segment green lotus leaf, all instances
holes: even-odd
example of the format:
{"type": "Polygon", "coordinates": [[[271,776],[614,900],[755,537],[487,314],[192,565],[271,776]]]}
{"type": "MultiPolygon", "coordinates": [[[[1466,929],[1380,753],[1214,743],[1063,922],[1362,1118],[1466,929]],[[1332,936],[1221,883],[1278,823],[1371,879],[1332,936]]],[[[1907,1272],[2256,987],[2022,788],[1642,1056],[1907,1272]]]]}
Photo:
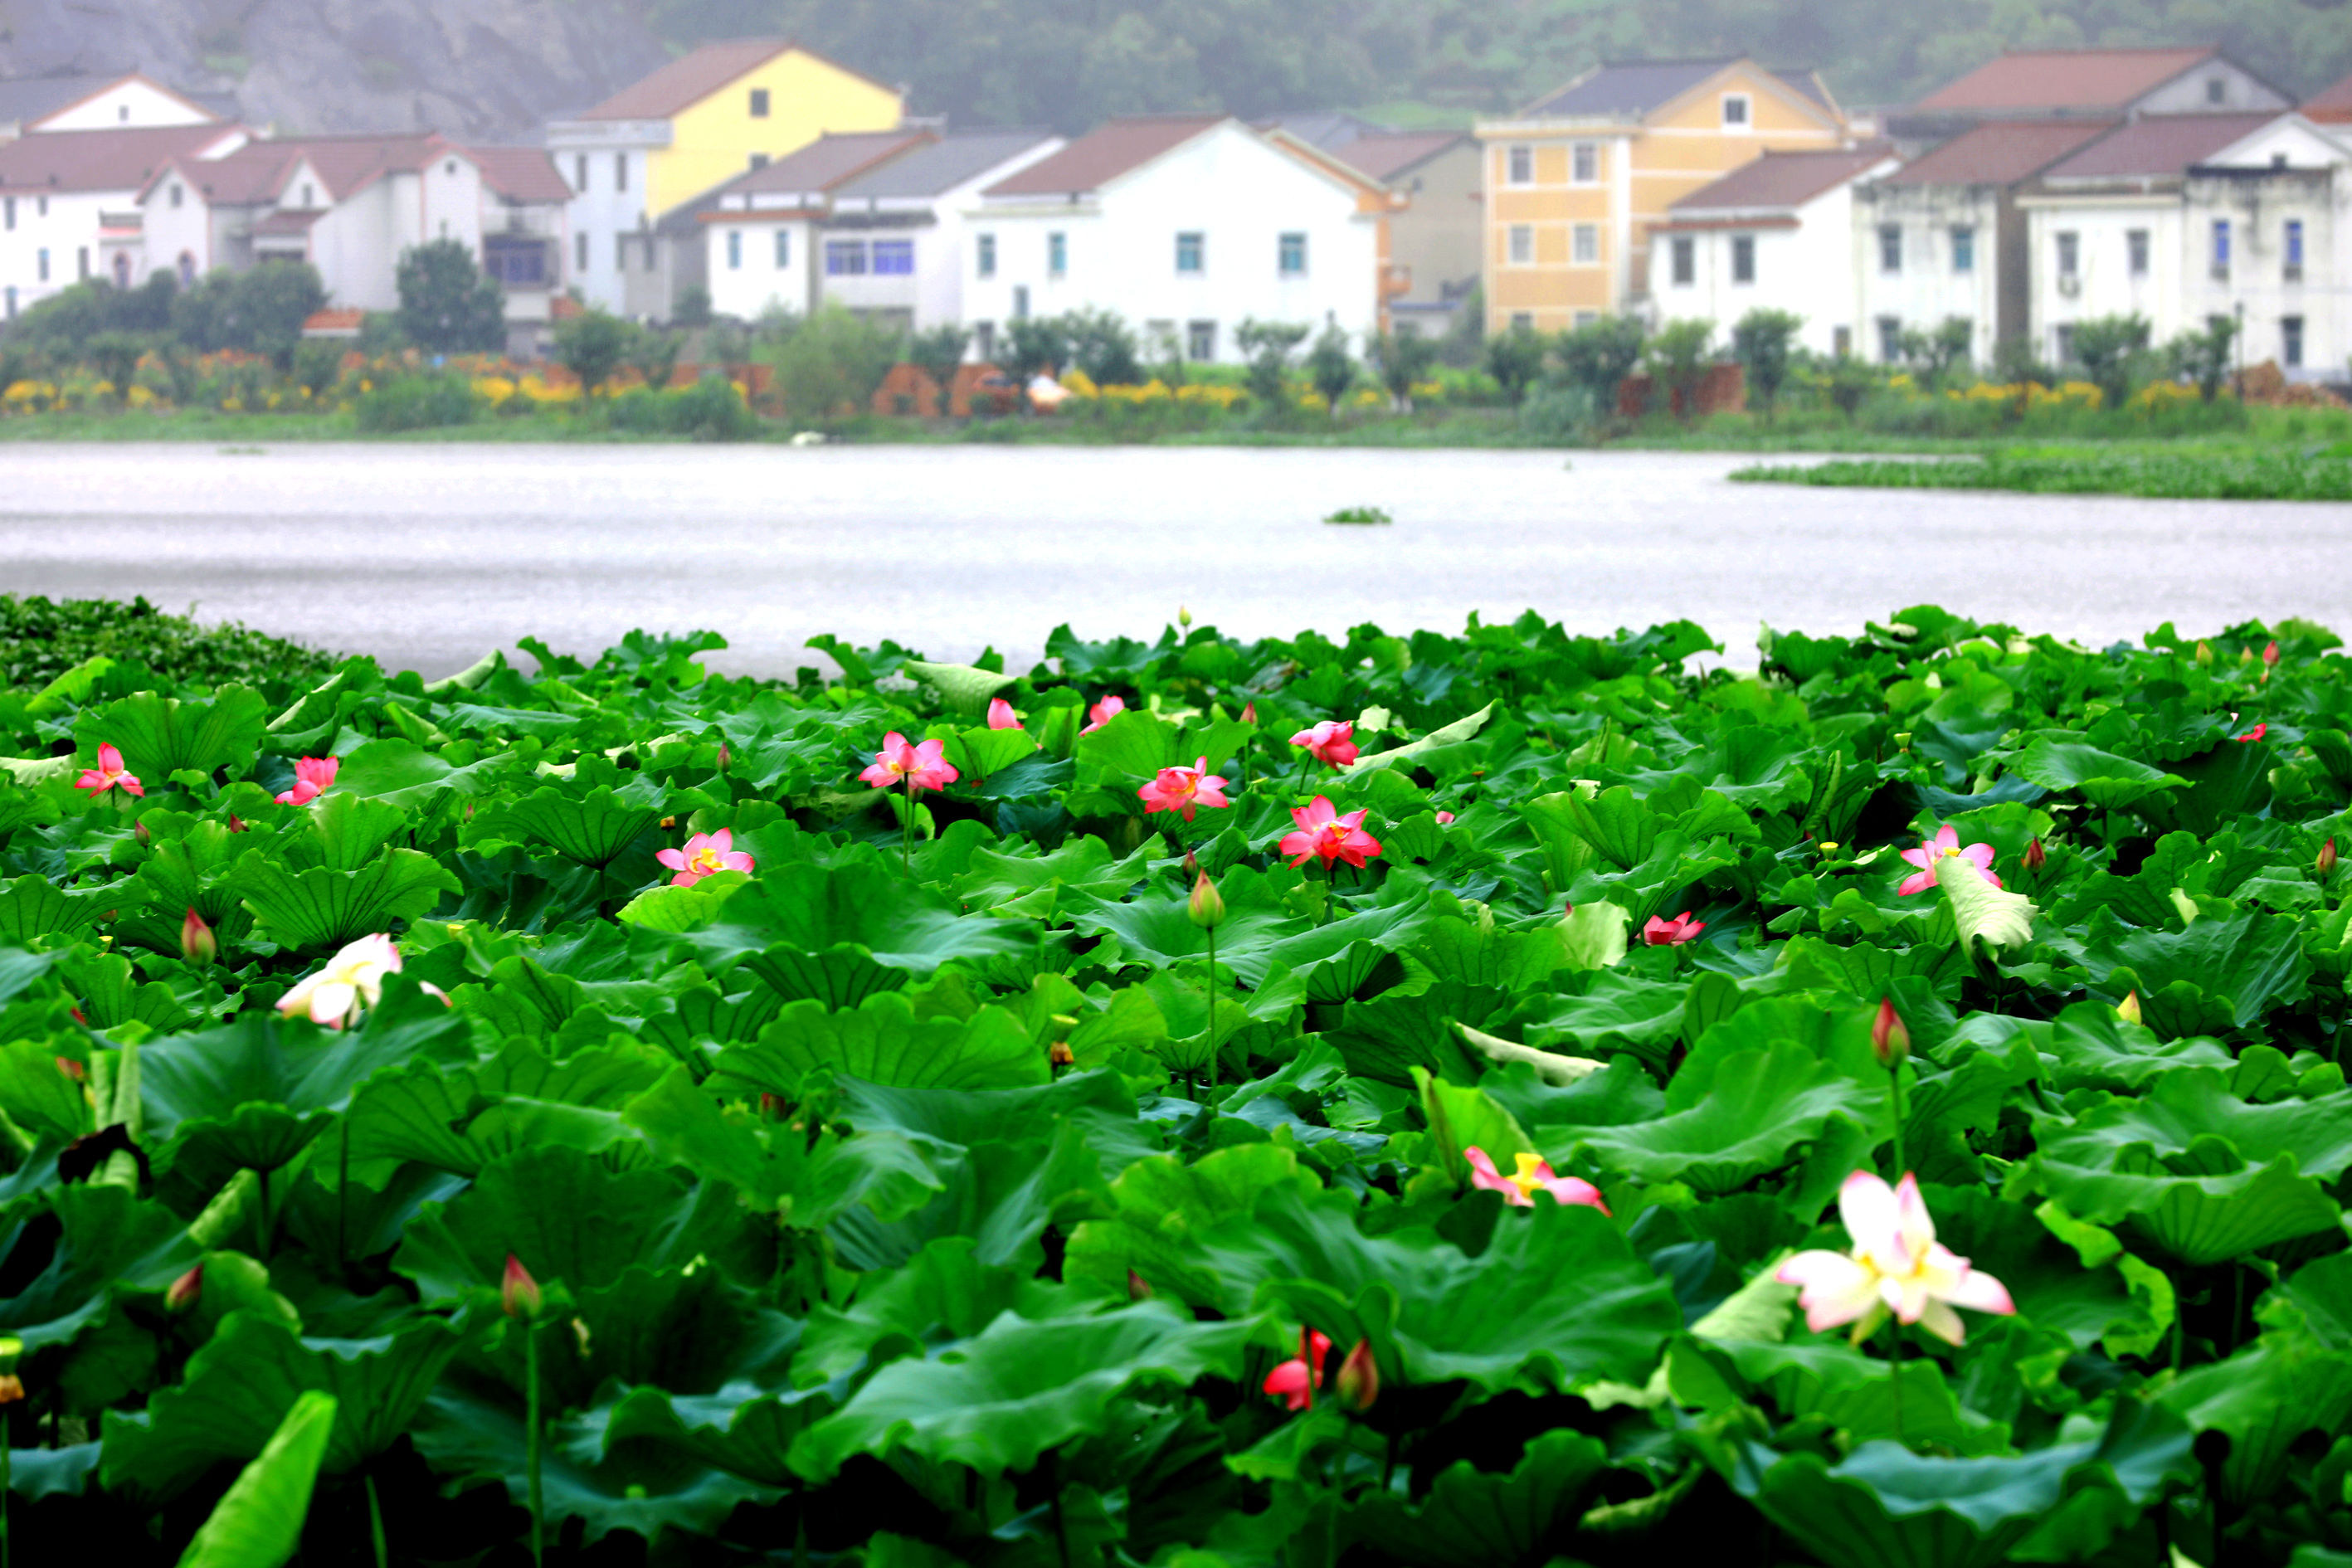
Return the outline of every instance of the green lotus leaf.
{"type": "Polygon", "coordinates": [[[27,875],[0,884],[0,942],[22,946],[42,938],[77,934],[131,900],[103,889],[68,891],[46,876],[27,875]]]}
{"type": "Polygon", "coordinates": [[[83,766],[93,765],[100,744],[113,744],[121,753],[126,768],[153,789],[182,771],[208,774],[251,764],[267,724],[267,710],[261,694],[246,686],[222,686],[208,702],[187,700],[147,691],[81,710],[75,718],[76,757],[83,766]]]}
{"type": "Polygon", "coordinates": [[[314,952],[334,949],[362,935],[388,931],[396,923],[416,920],[433,908],[441,894],[460,892],[463,886],[457,876],[429,855],[408,849],[388,849],[360,870],[341,870],[319,866],[296,872],[270,860],[263,850],[248,851],[237,863],[233,880],[245,903],[269,934],[284,946],[314,952]]]}
{"type": "Polygon", "coordinates": [[[2047,789],[2076,792],[2093,805],[2106,811],[2128,807],[2155,793],[2187,788],[2189,782],[2174,774],[2076,741],[2046,735],[2034,738],[2010,765],[2012,773],[2047,789]]]}
{"type": "Polygon", "coordinates": [[[1439,1471],[1425,1496],[1413,1504],[1390,1494],[1369,1493],[1348,1518],[1353,1540],[1388,1558],[1420,1568],[1483,1568],[1491,1563],[1528,1560],[1572,1531],[1593,1483],[1608,1465],[1608,1451],[1599,1440],[1569,1431],[1551,1431],[1530,1441],[1518,1462],[1507,1475],[1480,1470],[1465,1459],[1439,1471]]]}
{"type": "Polygon", "coordinates": [[[333,1396],[313,1391],[301,1395],[256,1458],[247,1464],[196,1533],[180,1562],[182,1568],[281,1568],[299,1550],[318,1470],[339,1410],[333,1396]]]}
{"type": "Polygon", "coordinates": [[[1375,768],[1389,767],[1441,748],[1462,743],[1474,739],[1493,717],[1500,702],[1491,702],[1476,711],[1438,728],[1414,741],[1379,752],[1360,753],[1351,768],[1351,778],[1375,768]]]}
{"type": "Polygon", "coordinates": [[[913,1004],[903,992],[887,992],[866,998],[857,1007],[832,1013],[820,1001],[805,1000],[788,1004],[752,1043],[728,1046],[716,1058],[715,1070],[765,1090],[797,1100],[809,1075],[824,1072],[892,1087],[987,1089],[1049,1083],[1052,1076],[1046,1052],[1016,1019],[1003,1008],[984,1007],[969,1019],[916,1018],[913,1004]]]}
{"type": "MultiPolygon", "coordinates": [[[[718,922],[686,938],[715,973],[755,956],[754,969],[789,998],[824,993],[794,988],[793,980],[808,967],[791,960],[825,962],[836,956],[861,958],[865,966],[911,975],[929,974],[946,962],[1017,956],[1035,945],[1036,932],[1025,923],[966,914],[932,889],[915,886],[868,858],[829,867],[803,862],[763,870],[726,901],[718,922]]],[[[857,994],[905,982],[898,978],[867,984],[857,994]]],[[[856,1005],[855,997],[828,999],[835,1005],[856,1005]]]]}
{"type": "Polygon", "coordinates": [[[969,717],[984,716],[991,700],[1016,683],[1018,678],[970,666],[909,659],[901,666],[902,673],[936,688],[952,710],[969,717]]]}
{"type": "Polygon", "coordinates": [[[1696,1103],[1678,1103],[1670,1088],[1667,1115],[1651,1122],[1580,1131],[1574,1147],[1577,1158],[1650,1182],[1681,1181],[1706,1194],[1729,1193],[1791,1162],[1833,1116],[1866,1123],[1880,1113],[1884,1101],[1803,1045],[1787,1041],[1769,1049],[1739,1051],[1721,1060],[1706,1097],[1696,1103]]]}
{"type": "Polygon", "coordinates": [[[408,739],[382,739],[365,742],[341,759],[334,784],[326,793],[328,797],[345,793],[407,810],[425,806],[445,792],[471,796],[484,795],[517,764],[513,752],[493,751],[474,761],[458,763],[408,739]]]}

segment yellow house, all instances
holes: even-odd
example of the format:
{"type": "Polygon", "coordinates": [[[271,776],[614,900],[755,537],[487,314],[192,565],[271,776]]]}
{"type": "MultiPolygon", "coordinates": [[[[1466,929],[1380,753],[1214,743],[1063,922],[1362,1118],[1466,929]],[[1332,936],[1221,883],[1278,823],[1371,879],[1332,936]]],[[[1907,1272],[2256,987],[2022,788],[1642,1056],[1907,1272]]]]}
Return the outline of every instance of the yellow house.
{"type": "Polygon", "coordinates": [[[891,130],[903,119],[903,93],[783,38],[714,42],[689,52],[578,116],[548,125],[548,149],[571,187],[572,276],[593,303],[626,314],[662,314],[671,304],[671,267],[656,250],[655,226],[667,214],[758,165],[804,147],[823,134],[891,130]]]}
{"type": "Polygon", "coordinates": [[[1649,304],[1648,230],[1669,220],[1671,204],[1769,150],[1832,149],[1850,144],[1843,115],[1813,71],[1771,71],[1745,58],[1604,64],[1516,115],[1475,125],[1484,157],[1484,273],[1487,331],[1501,331],[1517,323],[1550,332],[1649,304]]]}

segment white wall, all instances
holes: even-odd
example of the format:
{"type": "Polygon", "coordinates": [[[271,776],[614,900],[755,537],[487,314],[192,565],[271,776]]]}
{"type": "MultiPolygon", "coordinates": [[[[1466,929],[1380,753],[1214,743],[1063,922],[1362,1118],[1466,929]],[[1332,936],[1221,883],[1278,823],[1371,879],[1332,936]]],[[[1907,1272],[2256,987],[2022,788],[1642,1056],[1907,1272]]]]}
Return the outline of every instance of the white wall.
{"type": "MultiPolygon", "coordinates": [[[[646,227],[649,215],[651,161],[671,139],[667,121],[561,121],[550,127],[548,146],[560,174],[574,188],[566,218],[574,252],[566,258],[566,276],[590,304],[617,313],[626,311],[629,277],[616,270],[615,236],[637,234],[646,227]],[[616,183],[616,159],[628,160],[626,189],[616,183]],[[586,238],[586,265],[582,267],[579,247],[582,237],[586,238]],[[582,186],[580,159],[586,157],[586,184],[582,186]]],[[[627,248],[629,275],[643,274],[646,262],[644,244],[634,241],[627,248]]]]}
{"type": "Polygon", "coordinates": [[[1796,226],[1709,227],[1679,237],[1668,231],[1656,234],[1652,246],[1652,283],[1659,311],[1664,318],[1696,318],[1715,321],[1722,342],[1740,317],[1756,308],[1789,310],[1805,318],[1798,341],[1818,353],[1832,353],[1839,326],[1848,327],[1857,346],[1864,341],[1854,270],[1853,182],[1846,181],[1795,210],[1796,226]],[[1743,234],[1755,240],[1755,277],[1750,284],[1734,282],[1733,238],[1743,234]],[[1694,278],[1688,286],[1674,283],[1673,244],[1676,237],[1694,240],[1694,278]]]}
{"type": "Polygon", "coordinates": [[[2059,329],[2087,319],[2137,312],[2150,321],[2154,343],[2168,342],[2182,327],[2184,250],[2180,196],[2176,189],[2137,195],[2082,195],[2068,199],[2032,197],[2027,205],[2031,341],[2037,356],[2054,366],[2062,363],[2059,329]],[[2071,289],[2059,270],[2060,235],[2074,234],[2078,273],[2071,289]],[[2147,272],[2135,276],[2129,264],[2130,235],[2135,230],[2147,234],[2147,272]]]}
{"type": "Polygon", "coordinates": [[[5,313],[9,289],[15,290],[16,308],[19,312],[78,282],[81,277],[78,258],[87,251],[90,278],[102,276],[100,231],[100,213],[132,211],[134,192],[65,192],[44,196],[0,197],[0,315],[5,313]],[[15,205],[15,227],[5,226],[5,205],[12,198],[15,205]],[[45,248],[49,256],[47,279],[40,278],[39,255],[45,248]]]}
{"type": "Polygon", "coordinates": [[[813,225],[805,220],[754,220],[749,217],[709,225],[709,286],[715,313],[755,321],[772,308],[803,315],[808,310],[813,225]],[[787,236],[787,265],[776,265],[776,234],[787,236]],[[729,265],[730,243],[740,247],[740,265],[729,265]]]}
{"type": "Polygon", "coordinates": [[[130,79],[112,85],[84,102],[70,107],[38,123],[37,130],[43,132],[203,124],[212,122],[215,117],[144,80],[130,79]]]}
{"type": "Polygon", "coordinates": [[[1972,361],[1979,367],[1990,365],[1996,340],[2000,266],[1998,192],[1990,186],[1901,185],[1883,183],[1856,188],[1852,207],[1852,269],[1859,300],[1854,313],[1853,353],[1874,363],[1881,361],[1879,320],[1892,317],[1910,330],[1931,331],[1950,316],[1965,317],[1975,324],[1972,361]],[[1891,274],[1882,268],[1879,230],[1883,225],[1894,225],[1903,232],[1902,268],[1891,274]],[[1952,230],[1961,226],[1974,230],[1974,263],[1969,272],[1955,271],[1952,230]]]}
{"type": "Polygon", "coordinates": [[[1373,328],[1377,316],[1377,237],[1373,216],[1357,214],[1354,190],[1311,170],[1237,124],[1227,123],[1120,177],[1082,202],[984,201],[965,214],[968,235],[996,235],[997,273],[982,279],[970,260],[963,285],[965,321],[992,322],[1001,341],[1004,323],[1014,316],[1014,290],[1026,287],[1030,315],[1050,315],[1090,306],[1116,311],[1140,333],[1149,321],[1215,323],[1214,359],[1236,363],[1235,329],[1246,319],[1336,325],[1354,338],[1373,328]],[[1308,236],[1305,275],[1286,278],[1278,271],[1278,237],[1287,231],[1308,236]],[[1176,236],[1190,231],[1204,236],[1203,269],[1195,275],[1176,271],[1176,236]],[[1048,275],[1048,236],[1066,235],[1067,267],[1064,276],[1048,275]]]}
{"type": "Polygon", "coordinates": [[[198,184],[174,170],[154,184],[141,205],[145,275],[163,268],[175,268],[182,253],[193,258],[194,275],[199,279],[218,263],[214,254],[210,209],[198,184]],[[171,195],[175,188],[180,192],[179,205],[173,206],[171,195]]]}

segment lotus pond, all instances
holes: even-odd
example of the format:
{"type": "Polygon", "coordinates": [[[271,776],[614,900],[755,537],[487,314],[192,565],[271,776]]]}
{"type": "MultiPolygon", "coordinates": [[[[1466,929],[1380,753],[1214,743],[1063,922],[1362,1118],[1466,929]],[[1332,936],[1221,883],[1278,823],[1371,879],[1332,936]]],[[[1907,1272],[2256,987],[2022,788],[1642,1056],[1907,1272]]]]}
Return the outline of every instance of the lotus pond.
{"type": "Polygon", "coordinates": [[[123,643],[0,698],[0,1374],[5,1545],[17,1561],[362,1563],[1593,1564],[1685,1560],[1847,1564],[2352,1563],[2352,1096],[2338,1059],[2352,937],[2336,846],[2352,826],[2352,668],[2321,628],[2281,622],[2093,649],[1916,606],[1849,637],[1764,634],[1759,674],[1686,668],[1711,638],[1688,622],[1593,638],[1542,622],[1239,643],[1202,626],[1096,644],[1060,631],[1027,673],[819,640],[840,674],[764,683],[707,671],[718,637],[635,635],[589,663],[533,643],[433,684],[357,659],[317,672],[156,673],[123,643]]]}

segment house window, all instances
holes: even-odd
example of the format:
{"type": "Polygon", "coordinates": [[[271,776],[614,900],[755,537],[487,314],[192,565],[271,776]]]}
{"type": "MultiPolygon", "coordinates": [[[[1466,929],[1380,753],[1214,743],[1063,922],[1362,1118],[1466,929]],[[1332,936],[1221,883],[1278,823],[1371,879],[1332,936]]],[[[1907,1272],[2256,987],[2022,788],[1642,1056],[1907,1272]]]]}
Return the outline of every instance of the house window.
{"type": "Polygon", "coordinates": [[[1513,185],[1525,185],[1533,184],[1533,148],[1528,144],[1515,144],[1507,149],[1507,184],[1513,185]]]}
{"type": "Polygon", "coordinates": [[[1674,285],[1685,287],[1693,285],[1696,279],[1696,242],[1694,237],[1677,236],[1671,239],[1671,280],[1674,285]]]}
{"type": "Polygon", "coordinates": [[[1600,319],[1600,312],[1591,310],[1580,310],[1574,312],[1573,322],[1574,326],[1580,329],[1596,324],[1600,319]]]}
{"type": "Polygon", "coordinates": [[[40,247],[37,254],[37,281],[45,282],[50,279],[50,254],[47,247],[40,247]]]}
{"type": "Polygon", "coordinates": [[[1212,363],[1217,358],[1217,323],[1213,321],[1191,321],[1186,325],[1186,358],[1195,363],[1212,363]]]}
{"type": "Polygon", "coordinates": [[[588,155],[584,153],[575,154],[575,176],[573,186],[576,194],[584,194],[588,187],[588,174],[589,162],[588,155]]]}
{"type": "Polygon", "coordinates": [[[180,207],[184,205],[184,190],[181,184],[175,183],[169,187],[169,202],[171,206],[175,209],[180,207]]]}
{"type": "Polygon", "coordinates": [[[982,321],[974,325],[974,352],[977,361],[985,363],[994,360],[996,345],[996,330],[993,321],[982,321]]]}
{"type": "Polygon", "coordinates": [[[452,178],[456,177],[457,171],[457,166],[454,159],[447,161],[445,164],[445,174],[452,178]]]}
{"type": "Polygon", "coordinates": [[[0,200],[0,227],[12,231],[16,228],[16,198],[12,196],[0,200]]]}
{"type": "Polygon", "coordinates": [[[727,267],[731,270],[740,270],[742,263],[741,230],[730,228],[726,235],[727,267]]]}
{"type": "Polygon", "coordinates": [[[1880,271],[1885,274],[1899,274],[1902,269],[1903,255],[1902,230],[1897,225],[1882,225],[1877,232],[1880,271]]]}
{"type": "Polygon", "coordinates": [[[779,270],[791,267],[791,229],[780,226],[774,231],[773,265],[779,270]]]}
{"type": "Polygon", "coordinates": [[[753,153],[749,155],[749,168],[753,171],[765,167],[770,162],[769,155],[763,153],[753,153]]]}
{"type": "Polygon", "coordinates": [[[1030,290],[1027,285],[1017,285],[1013,289],[1012,315],[1014,320],[1024,320],[1030,316],[1030,290]]]}
{"type": "Polygon", "coordinates": [[[981,279],[992,278],[996,274],[997,258],[996,237],[992,233],[983,233],[976,237],[976,261],[977,274],[981,279]]]}
{"type": "Polygon", "coordinates": [[[628,155],[625,153],[615,154],[615,191],[625,192],[629,188],[628,180],[628,155]]]}
{"type": "Polygon", "coordinates": [[[867,271],[867,254],[866,243],[860,239],[835,239],[826,241],[824,247],[824,270],[827,276],[863,276],[867,271]]]}
{"type": "Polygon", "coordinates": [[[176,266],[179,286],[184,289],[193,287],[196,278],[196,263],[192,252],[184,250],[179,254],[176,266]]]}
{"type": "Polygon", "coordinates": [[[483,267],[488,275],[510,287],[537,288],[545,286],[548,252],[542,241],[527,237],[494,236],[485,238],[483,248],[483,267]]]}
{"type": "MultiPolygon", "coordinates": [[[[1047,234],[1047,268],[1050,276],[1058,278],[1066,275],[1067,270],[1067,248],[1066,233],[1057,231],[1047,234]]],[[[1181,258],[1181,236],[1179,270],[1186,269],[1181,258]]],[[[1198,270],[1197,253],[1192,270],[1198,270]]]]}
{"type": "Polygon", "coordinates": [[[2207,104],[2211,105],[2222,105],[2227,100],[2227,83],[2224,78],[2216,76],[2207,79],[2205,85],[2207,104]]]}
{"type": "Polygon", "coordinates": [[[1572,259],[1579,264],[1597,264],[1600,258],[1599,225],[1585,223],[1572,226],[1572,259]]]}
{"type": "Polygon", "coordinates": [[[767,118],[770,114],[770,90],[765,88],[752,88],[749,93],[749,111],[751,118],[767,118]]]}
{"type": "Polygon", "coordinates": [[[583,232],[574,236],[575,270],[583,275],[590,270],[590,236],[583,232]]]}
{"type": "Polygon", "coordinates": [[[911,276],[914,271],[914,242],[910,239],[877,239],[873,243],[872,251],[873,270],[877,275],[896,276],[911,276]]]}
{"type": "Polygon", "coordinates": [[[2302,281],[2304,273],[2304,225],[2301,219],[2288,219],[2284,225],[2283,249],[2284,280],[2291,282],[2302,281]]]}
{"type": "Polygon", "coordinates": [[[1975,228],[1969,225],[1952,227],[1950,237],[1951,244],[1952,269],[1955,274],[1972,273],[1975,268],[1975,228]]]}
{"type": "Polygon", "coordinates": [[[91,274],[89,249],[88,247],[79,247],[77,255],[77,276],[79,280],[87,280],[91,274]]]}
{"type": "Polygon", "coordinates": [[[616,272],[625,272],[627,268],[627,255],[628,237],[625,234],[615,234],[614,238],[614,268],[616,272]]]}
{"type": "Polygon", "coordinates": [[[1727,130],[1746,131],[1751,127],[1751,100],[1748,94],[1726,94],[1722,100],[1722,125],[1727,130]]]}
{"type": "Polygon", "coordinates": [[[2144,277],[2148,274],[2150,262],[2150,236],[2148,230],[2137,228],[2126,231],[2127,262],[2129,275],[2133,277],[2144,277]]]}
{"type": "Polygon", "coordinates": [[[2284,366],[2287,368],[2300,368],[2304,363],[2304,335],[2305,319],[2298,315],[2281,318],[2281,356],[2284,366]]]}
{"type": "Polygon", "coordinates": [[[1587,186],[1599,181],[1599,145],[1593,142],[1577,142],[1571,148],[1571,183],[1587,186]]]}
{"type": "Polygon", "coordinates": [[[1510,326],[1515,331],[1533,331],[1535,324],[1535,317],[1533,311],[1514,311],[1510,318],[1510,326]]]}
{"type": "Polygon", "coordinates": [[[1755,280],[1756,241],[1754,236],[1738,235],[1731,238],[1731,262],[1732,280],[1733,284],[1752,284],[1755,280]]]}
{"type": "Polygon", "coordinates": [[[2053,334],[2053,346],[2056,362],[2062,365],[2072,365],[2076,363],[2074,347],[2075,327],[2071,322],[2056,326],[2053,334]]]}
{"type": "Polygon", "coordinates": [[[1533,243],[1532,226],[1521,224],[1509,226],[1507,235],[1508,261],[1515,265],[1528,265],[1533,262],[1533,243]]]}
{"type": "Polygon", "coordinates": [[[1305,276],[1307,268],[1307,236],[1299,232],[1285,232],[1278,237],[1278,268],[1281,275],[1286,277],[1305,276]]]}
{"type": "Polygon", "coordinates": [[[2210,276],[2217,280],[2226,280],[2229,277],[2231,262],[2231,226],[2229,219],[2214,219],[2210,228],[2210,276]]]}
{"type": "Polygon", "coordinates": [[[1181,274],[1201,274],[1204,268],[1204,237],[1201,232],[1180,232],[1176,237],[1176,271],[1181,274]]]}
{"type": "Polygon", "coordinates": [[[2057,275],[2063,279],[2074,279],[2079,273],[2080,235],[2074,231],[2060,231],[2055,236],[2057,275]]]}
{"type": "Polygon", "coordinates": [[[1902,324],[1899,317],[1883,316],[1876,319],[1880,358],[1883,363],[1893,364],[1900,363],[1902,358],[1902,324]]]}

